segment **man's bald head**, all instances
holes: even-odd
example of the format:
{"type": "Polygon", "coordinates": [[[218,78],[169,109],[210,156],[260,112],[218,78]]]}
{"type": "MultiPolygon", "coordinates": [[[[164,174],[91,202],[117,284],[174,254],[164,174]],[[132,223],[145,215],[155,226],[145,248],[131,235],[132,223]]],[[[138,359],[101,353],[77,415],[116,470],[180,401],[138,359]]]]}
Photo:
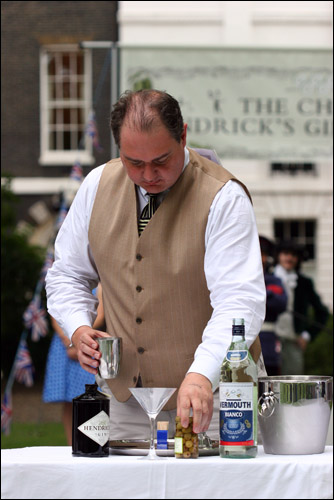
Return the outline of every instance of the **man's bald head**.
{"type": "Polygon", "coordinates": [[[149,132],[161,125],[165,126],[169,133],[177,142],[181,142],[181,138],[184,128],[183,120],[180,108],[177,100],[165,92],[153,89],[148,90],[142,90],[134,92],[128,91],[123,94],[114,106],[111,115],[111,127],[116,144],[120,147],[120,141],[121,129],[123,125],[141,132],[149,132]]]}

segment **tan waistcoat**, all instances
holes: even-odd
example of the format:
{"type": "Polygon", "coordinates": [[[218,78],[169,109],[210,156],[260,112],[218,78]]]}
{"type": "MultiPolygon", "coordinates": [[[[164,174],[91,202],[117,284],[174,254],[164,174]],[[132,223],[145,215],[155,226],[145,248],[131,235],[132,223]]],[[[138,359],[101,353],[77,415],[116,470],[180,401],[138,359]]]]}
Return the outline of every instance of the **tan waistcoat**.
{"type": "MultiPolygon", "coordinates": [[[[123,352],[120,374],[116,379],[107,381],[112,392],[118,401],[125,401],[130,397],[129,387],[135,387],[140,373],[144,386],[159,387],[179,387],[194,358],[194,352],[202,340],[202,333],[212,313],[204,271],[205,233],[210,206],[216,194],[229,179],[235,179],[227,170],[190,150],[190,162],[155,213],[140,237],[138,237],[136,196],[135,187],[119,159],[113,160],[106,165],[102,174],[92,212],[89,230],[89,242],[101,281],[107,332],[123,338],[123,352]]],[[[253,357],[257,360],[261,350],[258,337],[253,346],[253,357]]],[[[169,409],[176,407],[176,393],[164,408],[169,409]]]]}

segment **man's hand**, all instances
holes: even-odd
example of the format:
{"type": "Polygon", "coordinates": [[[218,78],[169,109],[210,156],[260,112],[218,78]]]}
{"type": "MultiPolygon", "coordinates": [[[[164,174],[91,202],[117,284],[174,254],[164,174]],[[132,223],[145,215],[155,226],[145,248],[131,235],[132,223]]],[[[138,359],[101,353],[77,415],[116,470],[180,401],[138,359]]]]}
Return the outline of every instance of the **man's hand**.
{"type": "Polygon", "coordinates": [[[189,424],[189,415],[191,406],[193,410],[193,429],[195,433],[205,432],[208,428],[211,421],[213,410],[213,401],[212,384],[206,377],[197,373],[189,373],[186,376],[181,385],[178,393],[177,406],[177,415],[181,417],[181,423],[183,427],[187,428],[189,424]]]}
{"type": "Polygon", "coordinates": [[[94,340],[98,337],[110,337],[110,335],[104,332],[96,330],[88,326],[81,326],[76,330],[72,336],[72,344],[76,347],[77,351],[77,356],[81,366],[87,371],[95,375],[97,374],[97,368],[99,365],[99,361],[101,354],[98,348],[98,343],[94,340]]]}

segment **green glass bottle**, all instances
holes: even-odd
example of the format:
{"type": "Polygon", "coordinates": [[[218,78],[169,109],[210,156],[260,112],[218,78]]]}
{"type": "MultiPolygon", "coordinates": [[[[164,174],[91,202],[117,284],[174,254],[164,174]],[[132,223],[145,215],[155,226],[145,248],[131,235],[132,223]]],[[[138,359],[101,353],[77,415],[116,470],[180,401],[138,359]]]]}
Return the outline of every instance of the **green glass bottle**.
{"type": "Polygon", "coordinates": [[[233,319],[232,330],[232,340],[221,367],[219,388],[220,402],[220,443],[219,448],[220,456],[224,458],[254,458],[257,454],[257,401],[258,397],[257,378],[257,367],[250,353],[245,340],[245,326],[243,318],[233,319]]]}

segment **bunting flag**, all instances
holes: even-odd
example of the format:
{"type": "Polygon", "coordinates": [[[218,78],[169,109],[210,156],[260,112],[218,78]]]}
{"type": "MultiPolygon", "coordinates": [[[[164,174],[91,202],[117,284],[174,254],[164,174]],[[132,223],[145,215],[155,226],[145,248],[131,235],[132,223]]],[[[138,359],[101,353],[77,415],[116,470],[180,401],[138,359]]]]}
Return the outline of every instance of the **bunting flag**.
{"type": "Polygon", "coordinates": [[[43,277],[44,276],[45,276],[47,272],[52,266],[54,259],[54,251],[52,247],[49,247],[47,251],[45,259],[41,273],[43,277]]]}
{"type": "Polygon", "coordinates": [[[68,208],[65,202],[64,201],[61,206],[58,213],[58,217],[56,223],[56,229],[58,232],[60,228],[65,219],[68,212],[68,208]]]}
{"type": "Polygon", "coordinates": [[[45,309],[41,305],[41,297],[35,296],[30,303],[23,315],[24,323],[26,328],[31,330],[31,336],[32,340],[36,342],[42,337],[46,336],[48,330],[48,326],[45,309]]]}
{"type": "Polygon", "coordinates": [[[49,247],[47,251],[44,263],[41,271],[40,280],[45,281],[46,273],[47,275],[48,270],[52,267],[54,259],[54,251],[52,247],[49,247]]]}
{"type": "MultiPolygon", "coordinates": [[[[35,370],[26,340],[29,330],[31,333],[31,338],[35,343],[42,337],[46,336],[48,332],[47,312],[42,305],[41,293],[48,270],[52,267],[54,259],[54,250],[52,242],[60,228],[68,212],[70,203],[65,191],[54,227],[54,233],[49,242],[49,247],[46,253],[45,260],[35,289],[34,296],[23,315],[23,321],[25,329],[22,333],[16,353],[15,359],[8,378],[4,393],[4,397],[1,406],[1,433],[10,434],[12,418],[12,396],[11,392],[13,384],[15,380],[30,387],[34,384],[34,374],[35,370]]],[[[94,147],[99,151],[103,151],[99,143],[98,134],[94,111],[90,116],[85,132],[92,139],[94,147]]],[[[71,180],[82,182],[84,178],[83,171],[81,164],[77,161],[72,167],[70,175],[71,180]]]]}
{"type": "Polygon", "coordinates": [[[99,142],[99,138],[96,120],[95,113],[94,111],[91,111],[89,115],[89,116],[85,130],[86,135],[88,135],[92,140],[93,145],[95,149],[99,152],[103,152],[103,149],[99,142]]]}
{"type": "Polygon", "coordinates": [[[78,181],[82,181],[83,179],[83,170],[81,164],[78,162],[76,162],[71,169],[70,178],[78,181]]]}
{"type": "Polygon", "coordinates": [[[27,342],[25,340],[21,340],[20,343],[15,363],[15,377],[17,381],[24,384],[25,386],[30,387],[34,384],[33,375],[34,371],[34,367],[32,361],[28,348],[27,342]]]}
{"type": "Polygon", "coordinates": [[[11,392],[10,390],[6,390],[4,396],[1,406],[1,432],[5,434],[5,435],[9,435],[10,433],[11,424],[12,420],[12,397],[11,392]]]}

